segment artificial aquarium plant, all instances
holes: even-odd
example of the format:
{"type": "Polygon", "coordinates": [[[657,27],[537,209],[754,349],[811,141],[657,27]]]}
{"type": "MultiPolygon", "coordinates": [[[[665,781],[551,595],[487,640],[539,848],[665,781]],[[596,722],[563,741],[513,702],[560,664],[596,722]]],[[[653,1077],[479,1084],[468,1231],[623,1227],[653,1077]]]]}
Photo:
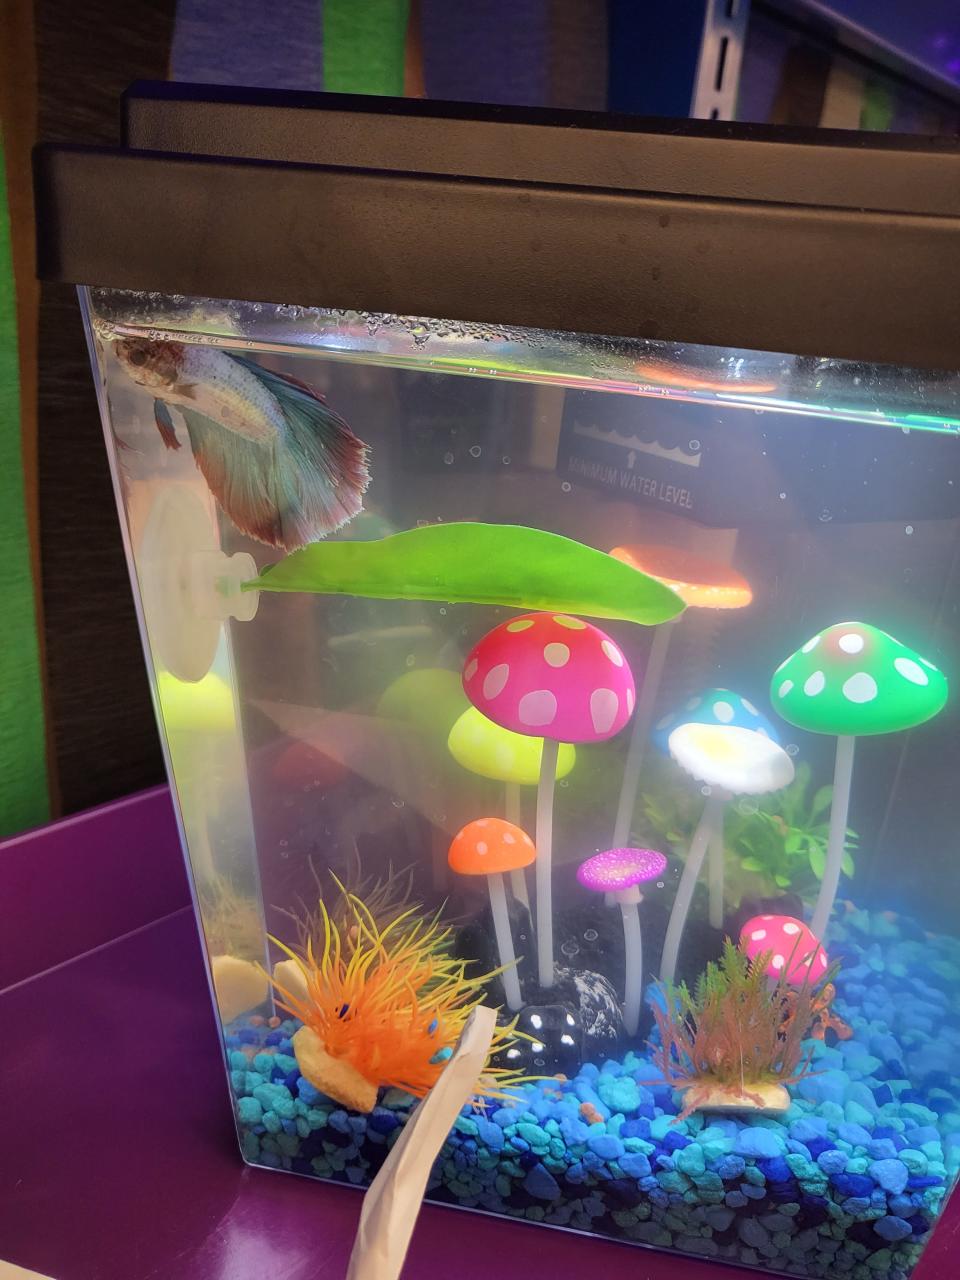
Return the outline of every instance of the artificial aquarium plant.
{"type": "Polygon", "coordinates": [[[783,1111],[791,1104],[786,1086],[804,1078],[810,1071],[812,1052],[804,1052],[804,1043],[817,1019],[819,988],[808,978],[794,986],[783,971],[772,983],[768,976],[769,952],[751,959],[726,938],[720,961],[708,963],[691,993],[686,985],[661,984],[661,998],[652,1005],[659,1037],[649,1047],[664,1081],[685,1094],[679,1120],[700,1109],[783,1111]]]}
{"type": "Polygon", "coordinates": [[[662,853],[650,849],[617,848],[598,853],[580,864],[576,878],[585,887],[595,892],[604,892],[608,904],[620,906],[625,942],[624,1028],[628,1035],[635,1035],[638,1029],[643,987],[642,979],[643,959],[639,906],[643,897],[640,886],[661,878],[667,867],[667,860],[662,853]]]}
{"type": "Polygon", "coordinates": [[[532,864],[537,856],[534,844],[529,835],[517,826],[500,818],[485,818],[472,821],[459,831],[451,843],[448,858],[451,869],[461,875],[482,876],[486,879],[507,1005],[511,1011],[517,1012],[523,1004],[517,969],[503,876],[532,864]]]}
{"type": "Polygon", "coordinates": [[[372,541],[318,541],[290,554],[243,585],[243,591],[302,592],[374,598],[476,603],[616,619],[654,626],[681,613],[685,605],[668,587],[597,550],[557,534],[522,526],[456,522],[422,526],[372,541]]]}
{"type": "MultiPolygon", "coordinates": [[[[422,1098],[438,1079],[472,1009],[482,1003],[485,986],[495,974],[467,975],[465,962],[451,955],[452,932],[435,916],[424,917],[409,909],[382,928],[358,897],[347,893],[342,908],[350,922],[346,933],[335,923],[322,900],[317,907],[324,935],[318,951],[309,936],[305,949],[293,949],[274,938],[270,939],[295,965],[300,977],[295,985],[273,978],[279,1006],[303,1023],[293,1038],[293,1049],[301,1075],[320,1091],[353,1110],[368,1112],[374,1108],[380,1087],[395,1087],[422,1098]]],[[[516,1073],[490,1066],[479,1092],[495,1097],[518,1079],[516,1073]]],[[[494,1034],[490,1057],[505,1051],[512,1042],[512,1026],[500,1026],[494,1034]]]]}
{"type": "MultiPolygon", "coordinates": [[[[669,753],[669,738],[674,729],[685,724],[701,724],[719,726],[732,726],[750,730],[778,744],[779,738],[771,722],[747,699],[728,689],[716,688],[688,699],[681,710],[662,717],[656,724],[653,740],[664,752],[669,753]]],[[[708,851],[709,863],[709,920],[712,927],[721,928],[723,921],[724,874],[725,853],[723,822],[714,828],[708,851]]]]}
{"type": "MultiPolygon", "coordinates": [[[[520,825],[519,787],[526,785],[535,786],[539,780],[544,743],[543,739],[513,732],[492,721],[474,706],[467,706],[450,729],[447,741],[448,750],[456,762],[472,774],[505,783],[504,815],[508,821],[520,825]]],[[[573,744],[561,743],[558,749],[556,779],[562,779],[570,773],[576,761],[576,752],[573,744]]],[[[516,898],[529,907],[524,871],[522,867],[511,872],[511,887],[516,898]]]]}
{"type": "MultiPolygon", "coordinates": [[[[758,795],[777,790],[792,781],[794,770],[791,758],[779,745],[763,734],[731,724],[700,724],[691,722],[679,726],[670,733],[669,751],[681,768],[708,789],[701,817],[691,842],[667,928],[660,973],[664,982],[673,982],[683,931],[707,848],[717,848],[723,854],[723,811],[730,797],[747,794],[758,795]]],[[[718,897],[722,902],[722,885],[718,897]]]]}
{"type": "Polygon", "coordinates": [[[835,901],[842,868],[856,737],[902,731],[929,720],[945,706],[949,687],[943,674],[931,663],[888,634],[867,623],[843,621],[816,634],[778,667],[771,680],[771,704],[787,722],[809,731],[837,736],[834,786],[824,872],[810,927],[819,938],[824,936],[835,901]]]}
{"type": "Polygon", "coordinates": [[[487,718],[516,733],[543,739],[537,805],[536,921],[539,983],[546,989],[554,984],[552,897],[552,829],[554,790],[560,743],[600,742],[617,734],[629,720],[635,706],[635,688],[631,671],[621,650],[604,632],[580,619],[564,614],[534,613],[511,619],[488,632],[469,653],[463,669],[463,684],[469,699],[487,718]]]}
{"type": "MultiPolygon", "coordinates": [[[[667,586],[687,607],[729,610],[743,608],[752,602],[752,590],[748,582],[730,566],[686,550],[654,544],[613,547],[611,556],[667,586]]],[[[648,657],[622,779],[612,843],[618,847],[628,842],[635,806],[640,774],[662,675],[673,630],[672,621],[666,621],[655,628],[648,657]]]]}
{"type": "MultiPolygon", "coordinates": [[[[825,866],[832,784],[813,788],[810,765],[804,761],[796,765],[794,781],[780,791],[756,798],[745,798],[725,811],[723,832],[729,880],[730,864],[763,881],[763,894],[795,893],[812,907],[825,866]]],[[[668,843],[673,849],[686,849],[699,817],[696,798],[673,766],[658,757],[651,757],[645,766],[641,803],[646,839],[668,843]]],[[[858,842],[857,832],[847,828],[842,870],[848,877],[854,874],[853,852],[858,842]]]]}

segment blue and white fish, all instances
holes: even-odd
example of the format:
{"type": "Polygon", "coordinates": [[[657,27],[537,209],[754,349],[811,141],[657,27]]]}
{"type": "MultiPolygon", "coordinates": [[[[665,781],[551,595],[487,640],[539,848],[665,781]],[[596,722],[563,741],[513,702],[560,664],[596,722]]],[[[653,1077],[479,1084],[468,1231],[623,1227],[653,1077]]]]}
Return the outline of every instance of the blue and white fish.
{"type": "Polygon", "coordinates": [[[155,395],[155,423],[168,450],[182,447],[169,406],[175,406],[183,420],[197,466],[226,515],[240,531],[265,544],[290,551],[336,530],[362,511],[362,497],[369,482],[367,447],[312,388],[292,377],[271,371],[242,356],[196,345],[134,337],[117,339],[113,347],[119,363],[131,379],[155,395]]]}

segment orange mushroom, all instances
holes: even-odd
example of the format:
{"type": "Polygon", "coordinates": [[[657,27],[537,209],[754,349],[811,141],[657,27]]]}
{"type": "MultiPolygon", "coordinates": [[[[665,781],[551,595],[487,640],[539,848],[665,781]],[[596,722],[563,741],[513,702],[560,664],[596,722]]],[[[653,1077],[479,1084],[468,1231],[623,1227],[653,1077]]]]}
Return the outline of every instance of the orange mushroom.
{"type": "Polygon", "coordinates": [[[517,826],[501,818],[482,818],[469,823],[457,833],[450,846],[448,860],[451,869],[463,875],[481,875],[486,877],[505,993],[508,1006],[514,1012],[522,1007],[522,998],[513,945],[503,875],[532,864],[536,856],[535,846],[530,836],[517,826]]]}
{"type": "MultiPolygon", "coordinates": [[[[611,556],[670,587],[688,607],[719,609],[738,609],[750,604],[754,595],[749,583],[730,566],[687,550],[656,544],[616,546],[610,552],[611,556]]],[[[666,658],[672,627],[666,622],[655,629],[642,685],[638,680],[638,698],[615,822],[613,846],[620,847],[628,844],[644,750],[649,734],[659,685],[666,658]]]]}

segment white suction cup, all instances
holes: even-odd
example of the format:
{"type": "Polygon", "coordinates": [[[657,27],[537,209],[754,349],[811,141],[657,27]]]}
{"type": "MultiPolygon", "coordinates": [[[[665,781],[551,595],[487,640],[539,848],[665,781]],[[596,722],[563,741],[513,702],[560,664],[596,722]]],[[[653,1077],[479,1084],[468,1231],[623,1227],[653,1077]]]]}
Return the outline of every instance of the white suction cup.
{"type": "Polygon", "coordinates": [[[227,554],[220,549],[216,525],[210,511],[198,495],[185,485],[175,485],[160,491],[146,520],[138,559],[140,586],[148,634],[155,660],[179,680],[198,682],[210,670],[216,653],[222,623],[231,617],[246,622],[256,615],[260,593],[241,591],[241,584],[258,576],[257,564],[249,553],[227,554]]]}

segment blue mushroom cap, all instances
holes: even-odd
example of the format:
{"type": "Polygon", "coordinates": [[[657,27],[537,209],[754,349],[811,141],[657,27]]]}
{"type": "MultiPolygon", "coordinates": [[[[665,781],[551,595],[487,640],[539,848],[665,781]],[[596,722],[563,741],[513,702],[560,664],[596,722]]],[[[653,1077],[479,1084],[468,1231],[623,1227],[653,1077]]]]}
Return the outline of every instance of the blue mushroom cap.
{"type": "Polygon", "coordinates": [[[751,702],[735,692],[725,689],[711,689],[698,696],[688,699],[681,709],[661,718],[655,725],[651,737],[656,747],[663,753],[668,754],[668,741],[670,733],[680,725],[691,723],[717,725],[730,725],[759,732],[778,744],[780,739],[773,725],[751,702]]]}

